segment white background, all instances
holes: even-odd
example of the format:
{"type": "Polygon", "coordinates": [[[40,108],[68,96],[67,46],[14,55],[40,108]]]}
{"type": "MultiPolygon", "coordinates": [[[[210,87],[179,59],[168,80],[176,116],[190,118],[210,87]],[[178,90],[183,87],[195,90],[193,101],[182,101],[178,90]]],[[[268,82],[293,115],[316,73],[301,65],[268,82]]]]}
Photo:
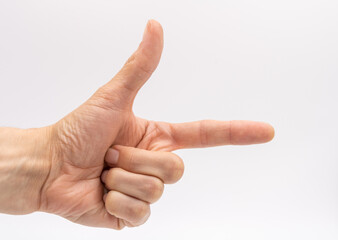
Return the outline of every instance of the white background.
{"type": "Polygon", "coordinates": [[[135,114],[149,119],[178,122],[202,119],[249,119],[269,122],[275,126],[276,136],[273,142],[265,145],[242,147],[224,147],[178,151],[186,165],[185,176],[177,185],[167,186],[162,199],[153,206],[151,219],[142,227],[118,231],[80,226],[56,216],[40,213],[23,216],[0,215],[0,239],[190,239],[275,239],[338,239],[338,116],[337,112],[338,66],[338,0],[285,0],[281,1],[261,0],[169,0],[0,0],[0,125],[27,128],[52,124],[85,101],[95,90],[114,75],[137,46],[141,38],[147,19],[154,18],[162,23],[165,31],[165,47],[160,67],[136,98],[135,114]]]}

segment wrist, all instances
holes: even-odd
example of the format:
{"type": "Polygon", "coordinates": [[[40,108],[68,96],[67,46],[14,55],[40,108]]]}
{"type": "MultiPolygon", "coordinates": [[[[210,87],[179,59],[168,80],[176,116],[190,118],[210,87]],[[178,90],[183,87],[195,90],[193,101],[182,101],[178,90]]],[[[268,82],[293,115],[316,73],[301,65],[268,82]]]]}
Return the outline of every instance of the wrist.
{"type": "Polygon", "coordinates": [[[11,214],[27,214],[39,210],[41,202],[41,191],[45,182],[48,177],[51,163],[49,138],[49,127],[46,128],[32,129],[0,128],[0,212],[11,214]]]}

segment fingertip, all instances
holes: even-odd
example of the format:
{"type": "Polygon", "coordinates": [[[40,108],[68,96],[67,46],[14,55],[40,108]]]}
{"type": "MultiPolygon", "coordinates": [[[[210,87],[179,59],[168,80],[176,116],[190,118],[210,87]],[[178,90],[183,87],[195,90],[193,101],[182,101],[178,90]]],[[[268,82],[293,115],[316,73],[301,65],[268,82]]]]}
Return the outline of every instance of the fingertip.
{"type": "Polygon", "coordinates": [[[116,165],[118,161],[119,157],[119,151],[117,149],[113,148],[109,148],[107,152],[105,157],[105,161],[106,161],[108,165],[112,167],[116,165]]]}
{"type": "Polygon", "coordinates": [[[268,141],[272,141],[274,139],[275,135],[275,128],[270,124],[268,124],[270,129],[270,133],[268,139],[268,141]]]}
{"type": "Polygon", "coordinates": [[[146,27],[144,31],[142,42],[141,46],[146,47],[153,47],[151,48],[157,47],[154,49],[161,50],[162,47],[163,49],[163,29],[160,23],[155,20],[151,19],[149,20],[148,21],[146,27]]]}
{"type": "Polygon", "coordinates": [[[101,180],[104,184],[106,182],[107,174],[108,174],[108,170],[106,170],[102,172],[101,176],[101,180]]]}
{"type": "Polygon", "coordinates": [[[269,124],[265,122],[250,121],[242,120],[234,120],[236,121],[231,121],[231,133],[229,137],[231,139],[230,142],[233,145],[244,145],[257,144],[266,143],[270,141],[274,138],[274,128],[269,124]]]}
{"type": "Polygon", "coordinates": [[[150,31],[154,31],[156,32],[163,33],[163,29],[161,24],[157,21],[153,19],[149,19],[151,20],[148,20],[147,27],[148,27],[150,31]]]}
{"type": "Polygon", "coordinates": [[[275,135],[275,131],[274,127],[270,124],[265,122],[260,123],[262,124],[263,132],[262,130],[262,135],[260,137],[261,143],[264,143],[272,141],[275,135]]]}

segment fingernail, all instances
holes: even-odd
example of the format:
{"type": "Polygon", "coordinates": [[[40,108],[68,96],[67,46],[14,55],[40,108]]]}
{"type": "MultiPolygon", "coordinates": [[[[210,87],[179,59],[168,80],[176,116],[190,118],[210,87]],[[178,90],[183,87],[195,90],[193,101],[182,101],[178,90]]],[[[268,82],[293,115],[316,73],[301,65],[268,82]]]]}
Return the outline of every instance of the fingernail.
{"type": "Polygon", "coordinates": [[[111,148],[107,151],[106,155],[106,159],[105,159],[108,164],[111,165],[116,165],[118,161],[119,155],[119,151],[113,148],[111,148]]]}
{"type": "Polygon", "coordinates": [[[109,170],[106,170],[102,172],[101,177],[102,182],[105,182],[107,177],[108,171],[109,170]]]}

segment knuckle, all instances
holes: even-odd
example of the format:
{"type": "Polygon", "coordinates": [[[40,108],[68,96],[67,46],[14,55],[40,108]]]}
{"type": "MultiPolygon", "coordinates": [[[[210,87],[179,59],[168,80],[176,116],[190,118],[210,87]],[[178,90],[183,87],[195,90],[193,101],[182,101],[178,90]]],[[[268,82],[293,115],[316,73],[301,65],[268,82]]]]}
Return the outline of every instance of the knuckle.
{"type": "Polygon", "coordinates": [[[106,210],[112,215],[114,215],[116,211],[115,206],[116,206],[115,201],[116,201],[117,193],[113,191],[109,191],[111,192],[108,192],[105,203],[106,210]]]}
{"type": "Polygon", "coordinates": [[[177,155],[173,154],[171,160],[167,161],[166,162],[166,181],[169,183],[174,183],[178,181],[183,175],[184,171],[184,165],[183,160],[179,157],[177,155]]]}
{"type": "Polygon", "coordinates": [[[147,193],[149,200],[150,203],[154,203],[155,202],[162,196],[164,189],[164,185],[162,181],[156,178],[152,179],[145,184],[145,192],[147,193]]]}
{"type": "Polygon", "coordinates": [[[119,231],[125,228],[125,225],[122,219],[117,219],[117,223],[115,227],[114,228],[114,229],[119,231]]]}
{"type": "Polygon", "coordinates": [[[200,126],[200,142],[202,146],[208,145],[209,140],[208,139],[208,133],[207,128],[209,121],[210,120],[202,120],[199,122],[200,126]]]}
{"type": "Polygon", "coordinates": [[[149,61],[136,61],[135,60],[136,66],[138,69],[140,73],[141,74],[147,76],[151,75],[153,71],[153,68],[150,63],[149,65],[147,62],[149,61]]]}
{"type": "Polygon", "coordinates": [[[118,168],[111,168],[108,172],[107,174],[106,181],[105,183],[107,187],[111,189],[114,188],[116,181],[117,181],[116,178],[118,174],[118,172],[121,170],[118,168]]]}
{"type": "Polygon", "coordinates": [[[118,111],[122,110],[116,103],[118,103],[120,98],[116,91],[109,86],[105,85],[105,86],[100,87],[95,93],[87,102],[87,104],[106,110],[118,110],[118,111]]]}
{"type": "Polygon", "coordinates": [[[126,68],[133,69],[133,71],[136,71],[140,77],[147,76],[151,75],[154,70],[154,68],[149,59],[152,56],[148,56],[147,57],[146,52],[142,52],[136,51],[128,60],[126,64],[125,65],[126,68]]]}
{"type": "Polygon", "coordinates": [[[140,201],[140,203],[136,205],[130,209],[130,216],[132,217],[133,221],[135,224],[139,224],[143,223],[143,220],[149,215],[150,211],[150,209],[149,204],[147,204],[143,202],[141,203],[140,201]]]}
{"type": "Polygon", "coordinates": [[[95,93],[95,95],[93,95],[94,100],[95,99],[99,99],[104,100],[111,101],[115,100],[116,97],[114,95],[110,94],[110,91],[108,91],[107,86],[101,86],[95,93]]]}
{"type": "Polygon", "coordinates": [[[137,164],[138,164],[137,160],[135,156],[135,152],[136,150],[132,148],[127,152],[125,161],[127,166],[125,167],[131,171],[135,171],[137,168],[137,164]]]}

